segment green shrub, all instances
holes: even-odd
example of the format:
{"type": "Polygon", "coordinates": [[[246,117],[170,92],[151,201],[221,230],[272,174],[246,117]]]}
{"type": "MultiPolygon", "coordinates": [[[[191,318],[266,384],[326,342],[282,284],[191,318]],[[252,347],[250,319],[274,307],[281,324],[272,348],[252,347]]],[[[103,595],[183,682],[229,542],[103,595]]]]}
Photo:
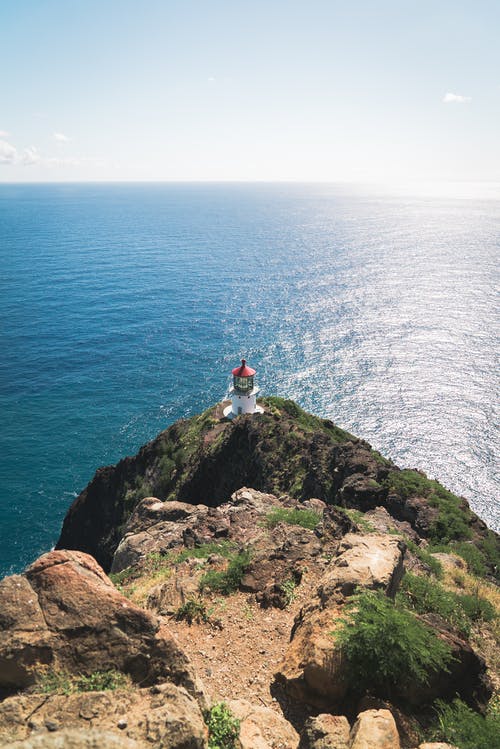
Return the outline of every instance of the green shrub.
{"type": "Polygon", "coordinates": [[[241,580],[250,561],[251,556],[249,550],[244,550],[231,558],[228,565],[227,569],[222,571],[210,570],[204,574],[200,581],[199,586],[201,591],[207,590],[220,593],[224,595],[228,595],[236,591],[239,587],[241,580]]]}
{"type": "Polygon", "coordinates": [[[36,687],[36,691],[46,694],[62,694],[67,695],[78,692],[103,691],[113,690],[127,688],[130,684],[130,677],[116,670],[108,670],[106,671],[97,671],[87,675],[76,675],[63,671],[43,671],[39,675],[36,687]]]}
{"type": "Polygon", "coordinates": [[[470,512],[462,508],[462,502],[459,497],[444,488],[439,482],[430,479],[415,470],[406,469],[399,471],[391,471],[382,483],[388,490],[397,492],[405,499],[414,496],[420,496],[426,498],[431,506],[436,507],[439,512],[437,519],[432,523],[429,533],[431,543],[448,543],[453,540],[468,540],[472,534],[468,524],[470,517],[470,512]]]}
{"type": "Polygon", "coordinates": [[[205,605],[201,600],[189,599],[177,609],[174,615],[174,618],[179,621],[184,619],[190,625],[195,621],[199,623],[204,623],[208,622],[209,618],[205,605]]]}
{"type": "Polygon", "coordinates": [[[367,591],[354,596],[347,608],[348,616],[335,636],[348,663],[348,677],[353,689],[374,692],[380,696],[390,696],[396,686],[414,683],[428,684],[431,672],[448,671],[448,665],[452,658],[450,649],[436,635],[432,630],[421,622],[409,611],[399,608],[381,592],[367,591]]]}
{"type": "Polygon", "coordinates": [[[479,596],[478,594],[474,595],[465,594],[459,596],[460,602],[468,618],[472,621],[476,621],[481,620],[487,622],[493,621],[496,617],[496,612],[494,606],[486,599],[479,596]]]}
{"type": "Polygon", "coordinates": [[[443,575],[443,568],[441,562],[433,556],[428,550],[418,546],[416,543],[409,539],[405,539],[408,550],[412,552],[437,578],[441,578],[443,575]]]}
{"type": "Polygon", "coordinates": [[[265,523],[267,527],[274,528],[278,523],[283,523],[300,526],[307,529],[314,530],[322,518],[317,512],[306,508],[297,508],[293,509],[283,508],[275,508],[267,513],[265,523]]]}
{"type": "Polygon", "coordinates": [[[295,599],[297,583],[293,577],[287,579],[280,584],[280,586],[285,596],[285,607],[289,606],[295,599]]]}
{"type": "Polygon", "coordinates": [[[205,720],[209,733],[209,738],[208,745],[209,749],[235,749],[236,745],[236,741],[239,735],[240,727],[240,721],[234,717],[230,710],[224,702],[213,705],[211,709],[205,713],[205,720]]]}
{"type": "Polygon", "coordinates": [[[454,627],[467,636],[470,634],[470,621],[462,605],[461,596],[447,590],[435,580],[423,576],[406,573],[402,581],[400,591],[397,595],[398,604],[403,605],[420,614],[431,613],[437,614],[454,627]]]}
{"type": "Polygon", "coordinates": [[[429,740],[447,742],[462,749],[500,749],[500,716],[496,714],[491,714],[484,717],[475,712],[459,699],[455,699],[451,704],[440,701],[436,701],[437,721],[429,733],[429,740]]]}

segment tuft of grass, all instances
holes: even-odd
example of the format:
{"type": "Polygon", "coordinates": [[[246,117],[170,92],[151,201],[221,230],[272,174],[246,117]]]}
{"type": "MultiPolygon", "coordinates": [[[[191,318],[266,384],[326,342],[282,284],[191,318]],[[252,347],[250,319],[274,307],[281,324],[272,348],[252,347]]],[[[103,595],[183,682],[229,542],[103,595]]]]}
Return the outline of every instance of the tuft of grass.
{"type": "Polygon", "coordinates": [[[450,648],[428,627],[416,618],[413,613],[396,605],[381,592],[365,591],[353,597],[347,607],[347,618],[342,620],[341,627],[334,635],[348,664],[348,677],[352,688],[357,691],[374,691],[378,696],[389,697],[398,686],[413,683],[428,684],[431,673],[449,670],[448,666],[452,658],[450,648]]]}
{"type": "Polygon", "coordinates": [[[285,596],[285,607],[287,607],[294,601],[296,594],[296,590],[297,584],[296,580],[292,577],[287,579],[280,584],[280,586],[285,596]]]}
{"type": "Polygon", "coordinates": [[[462,749],[500,749],[500,714],[496,712],[491,713],[484,717],[474,711],[458,698],[449,704],[440,700],[435,702],[436,720],[429,732],[428,740],[448,742],[462,749]]]}
{"type": "Polygon", "coordinates": [[[209,732],[208,749],[236,749],[238,739],[240,730],[240,722],[232,713],[228,707],[223,701],[212,706],[209,710],[205,712],[204,718],[209,732]]]}
{"type": "Polygon", "coordinates": [[[200,592],[207,590],[225,595],[229,595],[238,589],[242,578],[250,561],[251,555],[249,550],[244,550],[230,558],[229,563],[226,569],[221,571],[215,570],[208,570],[202,577],[199,584],[200,592]]]}
{"type": "Polygon", "coordinates": [[[35,689],[38,692],[44,694],[60,694],[67,695],[79,692],[104,691],[129,688],[131,685],[131,680],[129,676],[120,672],[115,670],[99,671],[94,672],[88,675],[76,675],[63,671],[48,670],[40,672],[35,689]]]}
{"type": "Polygon", "coordinates": [[[365,516],[363,512],[354,508],[347,508],[340,506],[336,506],[336,508],[346,515],[351,521],[358,525],[360,529],[366,533],[372,533],[377,532],[375,528],[369,521],[365,516]]]}
{"type": "Polygon", "coordinates": [[[321,516],[315,511],[305,508],[296,508],[292,509],[284,508],[274,508],[266,515],[265,524],[268,528],[273,528],[280,523],[300,526],[307,529],[314,530],[321,520],[321,516]]]}
{"type": "Polygon", "coordinates": [[[235,554],[236,545],[234,542],[227,540],[207,543],[191,548],[186,548],[171,557],[172,564],[179,564],[186,560],[191,558],[200,559],[206,559],[212,555],[219,555],[228,558],[235,554]]]}
{"type": "Polygon", "coordinates": [[[174,617],[177,621],[184,620],[190,625],[194,622],[201,623],[207,623],[209,620],[209,616],[204,602],[196,599],[189,599],[176,610],[174,617]]]}

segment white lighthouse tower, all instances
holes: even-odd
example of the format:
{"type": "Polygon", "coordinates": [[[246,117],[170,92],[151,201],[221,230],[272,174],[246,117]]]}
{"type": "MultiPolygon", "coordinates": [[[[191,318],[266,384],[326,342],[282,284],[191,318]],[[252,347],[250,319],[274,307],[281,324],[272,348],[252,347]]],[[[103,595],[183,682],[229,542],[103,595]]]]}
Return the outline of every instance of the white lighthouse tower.
{"type": "Polygon", "coordinates": [[[254,385],[254,378],[256,371],[247,365],[245,359],[241,359],[241,365],[232,370],[233,380],[233,386],[230,391],[231,397],[231,405],[227,406],[223,411],[224,417],[231,418],[241,414],[248,414],[263,413],[263,408],[256,404],[256,398],[259,388],[254,385]]]}

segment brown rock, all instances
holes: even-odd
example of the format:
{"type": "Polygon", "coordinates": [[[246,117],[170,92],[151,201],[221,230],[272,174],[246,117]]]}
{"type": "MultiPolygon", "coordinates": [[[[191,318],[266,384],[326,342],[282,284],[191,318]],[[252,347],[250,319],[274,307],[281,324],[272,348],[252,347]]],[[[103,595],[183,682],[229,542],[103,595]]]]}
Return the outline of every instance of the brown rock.
{"type": "MultiPolygon", "coordinates": [[[[57,730],[51,734],[50,726],[61,726],[74,732],[75,738],[75,749],[93,749],[94,744],[84,744],[84,738],[78,738],[82,732],[91,729],[103,731],[110,748],[127,745],[126,741],[133,741],[130,748],[137,746],[144,749],[153,745],[167,749],[205,749],[207,733],[200,708],[195,700],[182,688],[166,682],[151,689],[124,690],[47,696],[26,694],[7,698],[0,705],[0,742],[26,741],[41,742],[40,747],[60,747],[52,742],[64,732],[57,730]],[[108,737],[108,733],[117,737],[118,744],[108,737]]],[[[33,743],[33,749],[39,744],[33,743]]],[[[26,743],[26,749],[32,745],[26,743]]]]}
{"type": "Polygon", "coordinates": [[[389,710],[368,710],[359,714],[351,733],[351,738],[350,749],[400,749],[400,742],[398,733],[394,719],[389,710]]]}
{"type": "Polygon", "coordinates": [[[321,714],[317,716],[308,718],[301,734],[300,741],[298,749],[349,749],[350,726],[345,716],[336,716],[328,714],[321,714]]]}
{"type": "Polygon", "coordinates": [[[130,674],[134,680],[144,685],[168,679],[184,685],[194,693],[197,688],[187,658],[164,628],[159,632],[159,624],[156,618],[133,604],[118,592],[93,558],[81,552],[55,551],[42,556],[26,571],[26,577],[6,578],[0,587],[0,610],[4,611],[0,636],[0,688],[23,688],[33,683],[40,667],[79,673],[117,669],[130,674]]]}
{"type": "Polygon", "coordinates": [[[280,749],[296,749],[299,737],[292,725],[282,716],[270,708],[253,705],[249,702],[244,700],[229,700],[227,704],[233,715],[241,721],[240,728],[239,742],[241,749],[273,749],[273,747],[280,747],[280,749]]]}
{"type": "Polygon", "coordinates": [[[56,733],[36,735],[24,740],[11,743],[4,745],[4,749],[145,749],[146,745],[120,735],[106,731],[101,731],[97,729],[65,729],[56,733]]]}
{"type": "Polygon", "coordinates": [[[427,742],[419,745],[418,749],[456,749],[458,748],[447,743],[437,742],[433,742],[429,743],[427,742]]]}
{"type": "Polygon", "coordinates": [[[360,535],[354,534],[347,534],[340,543],[336,557],[331,564],[322,580],[318,589],[318,593],[323,605],[331,598],[338,600],[339,594],[344,597],[351,595],[357,587],[372,589],[383,589],[387,595],[394,597],[404,572],[403,563],[405,548],[404,544],[394,536],[373,534],[360,535]]]}

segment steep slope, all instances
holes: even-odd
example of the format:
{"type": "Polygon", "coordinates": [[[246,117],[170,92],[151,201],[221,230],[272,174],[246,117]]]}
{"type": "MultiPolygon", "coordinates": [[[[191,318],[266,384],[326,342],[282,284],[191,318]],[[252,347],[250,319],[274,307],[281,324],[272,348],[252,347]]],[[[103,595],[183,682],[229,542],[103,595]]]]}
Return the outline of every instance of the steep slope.
{"type": "Polygon", "coordinates": [[[498,559],[498,540],[470,510],[465,500],[457,497],[416,471],[402,471],[371,448],[369,444],[340,429],[331,422],[306,413],[294,402],[272,397],[261,400],[266,412],[258,416],[241,416],[231,421],[222,418],[220,405],[190,419],[177,422],[140,450],[136,456],[124,458],[117,465],[99,469],[91,482],[73,503],[66,516],[57,548],[77,549],[92,554],[106,570],[110,569],[114,553],[122,537],[125,523],[140,500],[148,496],[215,507],[228,500],[233,492],[244,485],[278,495],[286,494],[300,500],[316,497],[330,503],[365,511],[383,505],[396,519],[408,521],[422,537],[428,537],[434,543],[475,543],[479,563],[491,571],[498,559]]]}

